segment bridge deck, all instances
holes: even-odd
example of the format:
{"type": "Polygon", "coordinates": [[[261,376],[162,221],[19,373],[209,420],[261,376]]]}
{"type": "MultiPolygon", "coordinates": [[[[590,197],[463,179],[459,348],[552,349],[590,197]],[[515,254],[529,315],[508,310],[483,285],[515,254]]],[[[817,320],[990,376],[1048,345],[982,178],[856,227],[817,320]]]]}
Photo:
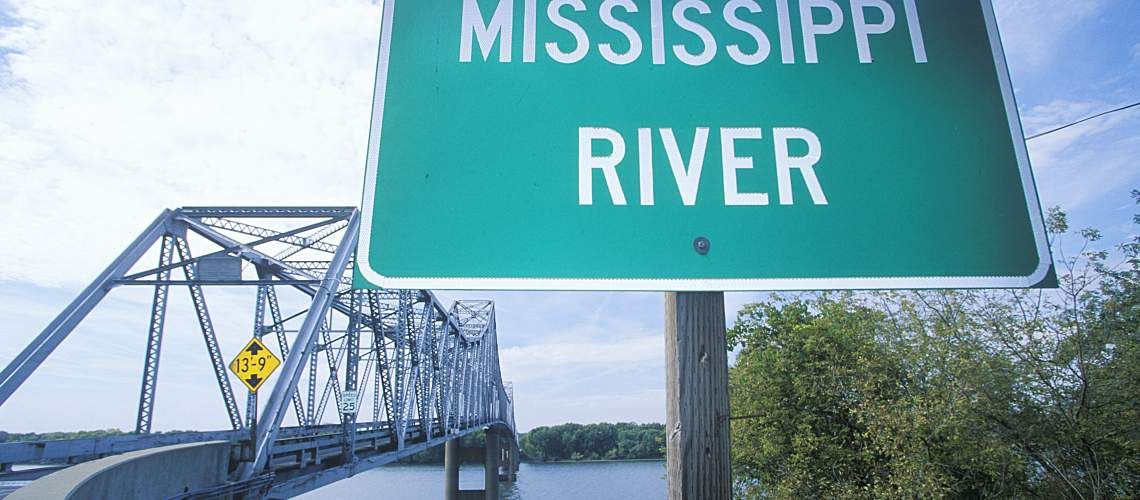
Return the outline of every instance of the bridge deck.
{"type": "MultiPolygon", "coordinates": [[[[421,422],[409,422],[404,444],[401,449],[387,422],[357,424],[355,448],[355,462],[349,463],[343,455],[344,429],[337,424],[302,427],[283,427],[275,444],[269,466],[274,478],[269,498],[288,498],[350,476],[358,472],[390,463],[482,429],[486,425],[466,425],[446,435],[435,425],[431,436],[426,435],[421,422]]],[[[242,447],[249,444],[249,431],[244,429],[233,431],[191,432],[140,434],[35,442],[0,443],[0,463],[6,472],[0,473],[0,483],[28,480],[26,471],[11,471],[11,466],[17,464],[38,464],[71,465],[126,452],[176,444],[224,440],[234,444],[233,457],[240,457],[242,447]]]]}

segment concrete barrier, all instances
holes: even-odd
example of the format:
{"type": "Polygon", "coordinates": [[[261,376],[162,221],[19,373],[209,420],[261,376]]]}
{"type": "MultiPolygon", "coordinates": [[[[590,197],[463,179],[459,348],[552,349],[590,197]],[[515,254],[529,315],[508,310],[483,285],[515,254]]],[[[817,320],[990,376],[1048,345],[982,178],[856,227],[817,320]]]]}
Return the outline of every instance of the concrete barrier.
{"type": "Polygon", "coordinates": [[[130,452],[76,465],[38,479],[9,495],[8,500],[36,500],[139,499],[161,499],[223,483],[227,480],[231,443],[227,441],[183,444],[130,452]]]}

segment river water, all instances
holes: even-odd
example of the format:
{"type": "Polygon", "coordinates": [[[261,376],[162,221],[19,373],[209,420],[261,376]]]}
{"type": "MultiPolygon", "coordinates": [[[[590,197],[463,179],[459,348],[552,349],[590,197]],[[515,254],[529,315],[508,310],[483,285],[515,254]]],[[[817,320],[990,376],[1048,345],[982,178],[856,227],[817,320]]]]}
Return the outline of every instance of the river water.
{"type": "MultiPolygon", "coordinates": [[[[623,500],[658,500],[665,497],[665,461],[611,461],[606,462],[550,463],[521,463],[517,483],[500,482],[500,499],[554,500],[608,499],[623,500]]],[[[306,500],[362,499],[437,500],[443,496],[443,465],[390,465],[363,472],[350,479],[342,480],[299,497],[306,500]]],[[[460,489],[481,489],[483,484],[483,468],[477,464],[463,465],[460,474],[460,489]]]]}

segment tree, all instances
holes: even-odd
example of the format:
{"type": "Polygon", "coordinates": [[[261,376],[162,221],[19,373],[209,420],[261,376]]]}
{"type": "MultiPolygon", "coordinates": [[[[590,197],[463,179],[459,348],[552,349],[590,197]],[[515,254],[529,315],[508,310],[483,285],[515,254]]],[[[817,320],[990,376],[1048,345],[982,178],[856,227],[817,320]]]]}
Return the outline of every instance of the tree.
{"type": "Polygon", "coordinates": [[[600,423],[584,425],[571,423],[550,427],[538,427],[520,436],[520,445],[524,458],[537,461],[633,459],[659,459],[664,457],[664,428],[663,424],[611,423],[600,423]]]}
{"type": "Polygon", "coordinates": [[[994,477],[1014,459],[1010,454],[988,457],[993,436],[975,432],[981,420],[968,412],[971,402],[963,393],[963,383],[953,381],[960,371],[924,338],[922,331],[900,337],[888,314],[849,293],[748,306],[729,335],[744,347],[729,375],[733,413],[749,417],[733,423],[733,459],[738,478],[753,481],[745,496],[870,497],[922,496],[975,493],[992,494],[1009,493],[994,477]],[[955,478],[974,477],[968,488],[955,478]],[[981,457],[990,458],[984,464],[975,463],[981,457]]]}
{"type": "Polygon", "coordinates": [[[930,497],[989,498],[1025,497],[1090,499],[1135,496],[1140,489],[1140,310],[1140,236],[1117,247],[1118,263],[1113,264],[1097,230],[1070,232],[1063,212],[1053,209],[1048,223],[1058,260],[1059,290],[941,291],[805,295],[746,306],[729,332],[730,345],[741,349],[730,374],[734,471],[741,497],[797,496],[861,498],[930,497]]]}

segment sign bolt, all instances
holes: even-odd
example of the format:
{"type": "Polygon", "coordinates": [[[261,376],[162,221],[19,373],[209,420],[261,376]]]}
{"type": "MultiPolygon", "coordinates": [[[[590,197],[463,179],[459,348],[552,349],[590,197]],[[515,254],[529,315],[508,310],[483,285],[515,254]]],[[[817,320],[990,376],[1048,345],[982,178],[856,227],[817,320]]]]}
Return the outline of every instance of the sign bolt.
{"type": "Polygon", "coordinates": [[[693,247],[696,252],[701,255],[707,255],[709,251],[711,243],[710,243],[709,239],[703,236],[698,236],[693,242],[693,247]]]}

